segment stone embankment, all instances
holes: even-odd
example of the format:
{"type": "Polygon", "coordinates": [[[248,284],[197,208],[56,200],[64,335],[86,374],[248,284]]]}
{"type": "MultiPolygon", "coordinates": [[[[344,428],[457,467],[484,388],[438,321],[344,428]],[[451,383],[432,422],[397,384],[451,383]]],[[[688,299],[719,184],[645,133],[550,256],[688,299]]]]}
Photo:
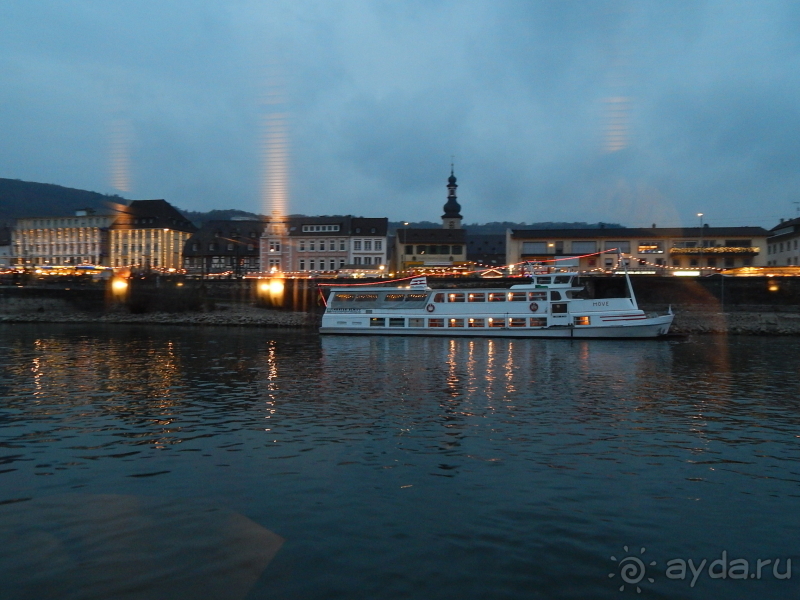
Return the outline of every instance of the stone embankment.
{"type": "Polygon", "coordinates": [[[156,312],[140,314],[134,314],[127,312],[114,312],[98,313],[79,311],[40,312],[36,311],[30,312],[22,311],[11,314],[0,314],[0,323],[40,323],[149,324],[174,325],[273,327],[280,328],[295,328],[312,327],[316,325],[316,315],[306,313],[271,310],[245,306],[221,307],[217,310],[206,312],[188,312],[178,313],[156,312]]]}
{"type": "Polygon", "coordinates": [[[682,310],[678,309],[670,332],[678,334],[733,334],[756,335],[800,335],[800,313],[794,312],[717,312],[693,310],[682,310]]]}

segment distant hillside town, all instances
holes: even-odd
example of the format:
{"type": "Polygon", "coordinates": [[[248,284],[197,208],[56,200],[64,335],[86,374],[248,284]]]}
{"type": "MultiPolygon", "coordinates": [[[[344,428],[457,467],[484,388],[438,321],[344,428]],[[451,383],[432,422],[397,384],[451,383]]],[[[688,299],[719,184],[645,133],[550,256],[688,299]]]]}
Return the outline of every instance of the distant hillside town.
{"type": "Polygon", "coordinates": [[[700,275],[724,270],[766,267],[793,272],[800,264],[800,219],[783,220],[769,231],[760,227],[713,227],[708,224],[686,228],[627,228],[618,224],[544,223],[531,225],[508,223],[464,226],[456,175],[452,169],[445,185],[447,191],[440,222],[393,223],[383,216],[303,216],[266,217],[233,209],[202,213],[179,210],[164,199],[132,200],[53,185],[0,179],[0,253],[0,270],[116,269],[137,272],[177,272],[206,277],[238,277],[262,275],[383,277],[410,274],[460,274],[480,271],[506,275],[519,273],[522,265],[537,264],[566,267],[585,272],[606,272],[618,268],[621,262],[633,273],[700,275]]]}

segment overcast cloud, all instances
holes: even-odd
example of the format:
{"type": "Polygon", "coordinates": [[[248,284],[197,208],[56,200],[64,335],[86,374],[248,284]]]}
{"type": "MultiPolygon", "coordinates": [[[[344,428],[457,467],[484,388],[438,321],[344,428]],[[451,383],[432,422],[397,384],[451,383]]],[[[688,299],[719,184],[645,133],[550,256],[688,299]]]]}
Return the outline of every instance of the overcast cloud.
{"type": "Polygon", "coordinates": [[[352,214],[404,220],[437,220],[441,214],[451,154],[454,158],[465,221],[614,221],[629,225],[695,225],[700,211],[712,225],[774,225],[780,217],[795,216],[800,196],[800,5],[791,1],[466,1],[462,0],[354,1],[52,0],[4,0],[0,10],[0,176],[120,194],[127,198],[163,198],[184,209],[239,208],[260,213],[263,209],[263,119],[272,113],[288,114],[289,211],[310,214],[352,214]]]}

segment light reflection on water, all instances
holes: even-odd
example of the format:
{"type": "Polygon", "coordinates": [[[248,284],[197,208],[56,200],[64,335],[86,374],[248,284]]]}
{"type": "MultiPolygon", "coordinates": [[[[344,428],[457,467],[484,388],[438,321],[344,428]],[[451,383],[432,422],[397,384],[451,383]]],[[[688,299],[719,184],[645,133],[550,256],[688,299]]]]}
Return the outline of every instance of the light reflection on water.
{"type": "MultiPolygon", "coordinates": [[[[752,559],[796,554],[800,404],[796,339],[703,337],[680,341],[527,340],[388,337],[320,337],[307,333],[228,329],[50,326],[0,326],[0,501],[28,498],[33,512],[37,501],[69,492],[197,500],[240,513],[288,540],[247,598],[521,598],[620,597],[607,576],[624,545],[643,547],[660,563],[649,591],[665,598],[786,597],[797,591],[790,581],[736,582],[704,579],[694,588],[664,578],[664,562],[673,557],[718,558],[722,551],[752,559]]],[[[0,505],[0,527],[13,525],[9,520],[26,502],[0,505]]]]}

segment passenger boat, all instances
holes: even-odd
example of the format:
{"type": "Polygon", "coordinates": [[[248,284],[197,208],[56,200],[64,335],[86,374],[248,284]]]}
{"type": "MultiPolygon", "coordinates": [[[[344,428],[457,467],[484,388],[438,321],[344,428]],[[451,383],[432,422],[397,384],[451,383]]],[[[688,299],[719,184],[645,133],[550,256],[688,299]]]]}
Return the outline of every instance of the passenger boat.
{"type": "Polygon", "coordinates": [[[430,289],[425,278],[413,279],[408,287],[387,287],[345,286],[332,288],[319,332],[327,334],[418,335],[574,338],[652,338],[667,335],[674,317],[671,309],[665,314],[647,314],[638,307],[629,278],[626,273],[628,297],[588,299],[575,271],[532,275],[530,283],[514,285],[505,289],[430,289]]]}

